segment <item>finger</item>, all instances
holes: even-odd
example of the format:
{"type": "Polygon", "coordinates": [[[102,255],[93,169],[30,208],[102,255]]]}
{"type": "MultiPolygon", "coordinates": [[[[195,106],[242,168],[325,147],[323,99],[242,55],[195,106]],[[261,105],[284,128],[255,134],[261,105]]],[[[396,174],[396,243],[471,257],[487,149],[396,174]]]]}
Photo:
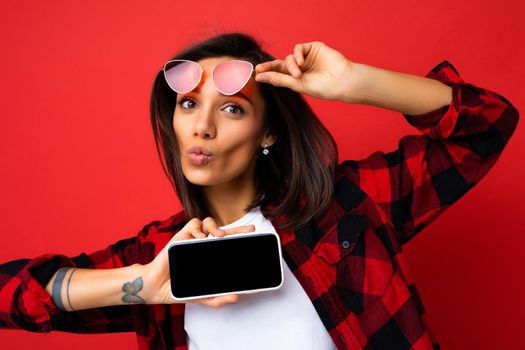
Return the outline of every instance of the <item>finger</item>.
{"type": "Polygon", "coordinates": [[[201,220],[197,218],[193,218],[183,229],[187,234],[185,235],[185,239],[202,238],[204,238],[208,236],[202,232],[202,222],[201,220]]]}
{"type": "Polygon", "coordinates": [[[267,71],[275,71],[283,73],[287,73],[287,70],[285,66],[285,61],[279,59],[275,59],[275,60],[265,62],[257,65],[256,68],[256,73],[261,73],[267,71]]]}
{"type": "Polygon", "coordinates": [[[192,232],[192,237],[190,238],[204,238],[208,237],[208,234],[201,232],[192,232]]]}
{"type": "Polygon", "coordinates": [[[190,300],[186,301],[186,303],[202,304],[208,306],[216,308],[218,308],[222,306],[227,303],[236,303],[239,299],[238,295],[236,294],[230,294],[226,295],[217,297],[209,297],[190,300]]]}
{"type": "Polygon", "coordinates": [[[206,301],[206,304],[215,308],[219,308],[223,306],[228,303],[236,303],[239,299],[237,295],[235,294],[228,294],[230,295],[226,295],[217,297],[213,297],[209,298],[210,299],[206,301]]]}
{"type": "Polygon", "coordinates": [[[294,54],[296,58],[297,62],[299,66],[303,64],[304,64],[305,58],[309,53],[311,50],[313,46],[314,42],[310,42],[306,43],[298,44],[294,47],[294,54]]]}
{"type": "Polygon", "coordinates": [[[211,217],[206,217],[202,222],[202,231],[207,234],[211,233],[213,236],[220,237],[224,236],[225,234],[224,230],[220,229],[215,220],[211,217]]]}
{"type": "Polygon", "coordinates": [[[296,60],[298,66],[301,66],[304,62],[303,52],[303,48],[305,44],[296,44],[294,48],[294,56],[296,60]]]}
{"type": "Polygon", "coordinates": [[[188,232],[200,232],[201,230],[202,222],[201,220],[197,218],[193,218],[184,226],[183,231],[188,232]]]}
{"type": "Polygon", "coordinates": [[[222,298],[222,301],[229,303],[233,303],[238,302],[239,298],[238,294],[230,294],[226,295],[219,298],[222,298]]]}
{"type": "Polygon", "coordinates": [[[255,79],[260,82],[270,83],[275,86],[289,88],[297,92],[302,93],[303,91],[299,82],[301,80],[287,74],[283,74],[275,72],[266,72],[258,75],[255,79]]]}
{"type": "Polygon", "coordinates": [[[193,237],[193,233],[196,232],[201,232],[201,221],[197,218],[193,218],[178,232],[172,237],[171,241],[192,239],[193,237]]]}
{"type": "Polygon", "coordinates": [[[275,60],[273,61],[268,61],[257,64],[255,67],[256,74],[263,72],[271,68],[271,63],[275,61],[275,60]]]}
{"type": "Polygon", "coordinates": [[[242,233],[251,232],[255,231],[255,226],[253,225],[247,225],[245,226],[241,226],[228,229],[225,229],[224,231],[226,235],[229,235],[237,233],[242,233]]]}
{"type": "Polygon", "coordinates": [[[298,66],[294,55],[291,54],[287,56],[286,61],[286,65],[288,72],[296,78],[299,78],[301,74],[301,71],[298,66]]]}

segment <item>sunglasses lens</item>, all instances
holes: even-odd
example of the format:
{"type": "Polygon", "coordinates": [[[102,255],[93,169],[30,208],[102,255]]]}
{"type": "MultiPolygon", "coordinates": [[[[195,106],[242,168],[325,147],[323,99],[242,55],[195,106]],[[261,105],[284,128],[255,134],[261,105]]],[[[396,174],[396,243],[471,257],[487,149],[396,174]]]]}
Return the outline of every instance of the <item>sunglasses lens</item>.
{"type": "Polygon", "coordinates": [[[251,63],[247,61],[235,60],[229,60],[231,61],[226,61],[216,66],[213,72],[213,80],[218,90],[224,94],[229,95],[235,94],[243,88],[249,80],[252,73],[253,67],[251,63]]]}
{"type": "Polygon", "coordinates": [[[179,60],[181,61],[174,60],[176,61],[170,61],[165,64],[164,75],[167,83],[175,92],[183,94],[193,90],[198,85],[201,75],[201,70],[199,65],[195,62],[179,60]]]}

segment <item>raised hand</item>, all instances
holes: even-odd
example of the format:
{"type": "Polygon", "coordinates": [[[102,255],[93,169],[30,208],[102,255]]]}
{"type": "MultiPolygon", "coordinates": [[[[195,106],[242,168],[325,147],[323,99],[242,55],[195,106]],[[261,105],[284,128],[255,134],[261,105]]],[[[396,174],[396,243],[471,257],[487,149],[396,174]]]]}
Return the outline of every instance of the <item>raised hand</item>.
{"type": "Polygon", "coordinates": [[[355,82],[356,76],[352,73],[356,63],[349,60],[342,54],[323,43],[318,41],[306,43],[298,44],[294,47],[294,54],[289,54],[284,60],[278,59],[266,62],[256,65],[255,69],[256,73],[255,80],[258,82],[265,82],[276,86],[289,88],[300,93],[304,93],[321,99],[332,100],[338,100],[343,90],[351,89],[355,82]]]}

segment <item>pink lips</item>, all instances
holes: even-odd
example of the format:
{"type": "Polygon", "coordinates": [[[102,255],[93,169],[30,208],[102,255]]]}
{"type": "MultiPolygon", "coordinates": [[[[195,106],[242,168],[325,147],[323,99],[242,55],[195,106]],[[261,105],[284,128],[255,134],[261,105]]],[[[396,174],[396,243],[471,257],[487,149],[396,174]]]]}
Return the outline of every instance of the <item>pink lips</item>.
{"type": "Polygon", "coordinates": [[[196,165],[203,165],[207,163],[211,160],[212,154],[212,153],[205,148],[200,146],[196,146],[191,148],[187,151],[190,162],[196,165]]]}

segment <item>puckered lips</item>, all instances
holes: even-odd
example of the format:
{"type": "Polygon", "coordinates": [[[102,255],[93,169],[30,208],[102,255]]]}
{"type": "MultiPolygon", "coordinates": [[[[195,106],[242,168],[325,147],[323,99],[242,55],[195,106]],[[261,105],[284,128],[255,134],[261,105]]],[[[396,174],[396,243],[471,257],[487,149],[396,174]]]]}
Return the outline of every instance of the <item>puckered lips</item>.
{"type": "Polygon", "coordinates": [[[195,146],[193,147],[192,147],[187,151],[188,157],[191,163],[195,165],[204,165],[208,163],[211,159],[212,157],[212,153],[207,149],[201,146],[195,146]]]}

